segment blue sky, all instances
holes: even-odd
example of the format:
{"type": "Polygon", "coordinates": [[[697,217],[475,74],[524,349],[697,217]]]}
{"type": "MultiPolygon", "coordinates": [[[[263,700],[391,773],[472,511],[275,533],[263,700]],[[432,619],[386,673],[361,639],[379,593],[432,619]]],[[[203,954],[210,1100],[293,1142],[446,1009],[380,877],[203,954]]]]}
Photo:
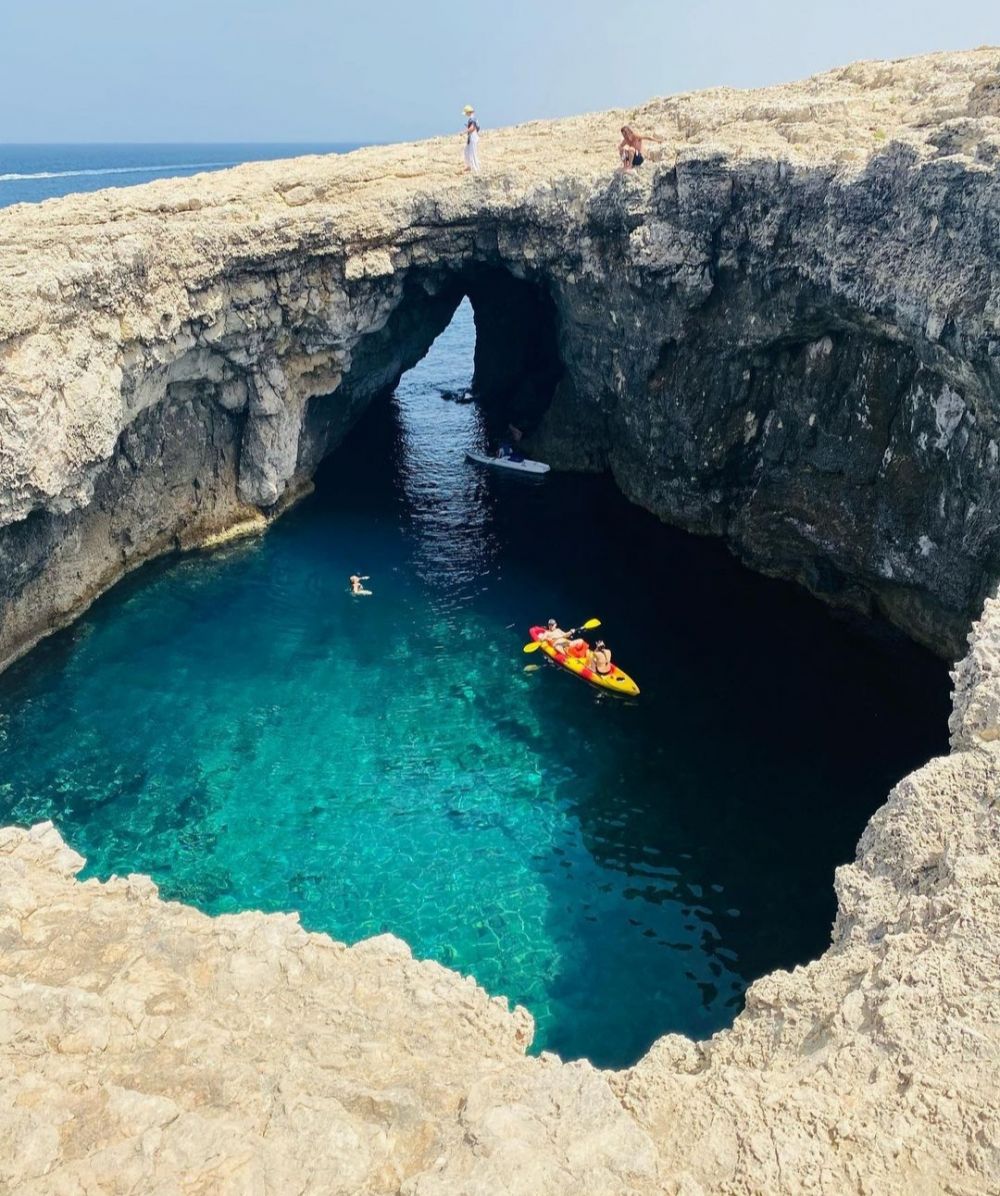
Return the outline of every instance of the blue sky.
{"type": "Polygon", "coordinates": [[[720,84],[751,86],[792,79],[849,61],[1000,43],[1000,1],[952,0],[948,3],[892,0],[850,0],[823,6],[804,0],[567,0],[560,4],[523,0],[453,4],[390,0],[241,0],[3,0],[3,63],[0,72],[0,141],[281,141],[396,140],[452,131],[465,102],[475,102],[485,125],[498,125],[640,102],[650,96],[720,84]]]}

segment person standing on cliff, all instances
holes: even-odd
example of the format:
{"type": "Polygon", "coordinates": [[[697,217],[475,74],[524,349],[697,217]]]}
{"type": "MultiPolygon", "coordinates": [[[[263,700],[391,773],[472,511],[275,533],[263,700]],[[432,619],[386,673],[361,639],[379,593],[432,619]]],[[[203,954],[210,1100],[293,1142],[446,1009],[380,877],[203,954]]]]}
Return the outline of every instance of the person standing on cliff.
{"type": "Polygon", "coordinates": [[[465,134],[466,142],[464,153],[464,172],[479,173],[480,165],[478,157],[478,144],[480,128],[473,106],[467,104],[463,110],[466,120],[465,134]]]}

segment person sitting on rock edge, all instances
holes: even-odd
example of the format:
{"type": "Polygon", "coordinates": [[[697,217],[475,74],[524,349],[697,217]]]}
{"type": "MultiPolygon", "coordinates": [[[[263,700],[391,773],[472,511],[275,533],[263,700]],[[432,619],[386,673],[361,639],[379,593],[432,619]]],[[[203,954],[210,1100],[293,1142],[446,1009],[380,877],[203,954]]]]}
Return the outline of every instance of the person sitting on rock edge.
{"type": "Polygon", "coordinates": [[[628,171],[635,167],[642,165],[645,160],[643,153],[643,144],[645,139],[659,142],[663,139],[650,134],[640,135],[633,131],[630,126],[623,126],[621,130],[622,138],[618,148],[622,171],[628,171]]]}

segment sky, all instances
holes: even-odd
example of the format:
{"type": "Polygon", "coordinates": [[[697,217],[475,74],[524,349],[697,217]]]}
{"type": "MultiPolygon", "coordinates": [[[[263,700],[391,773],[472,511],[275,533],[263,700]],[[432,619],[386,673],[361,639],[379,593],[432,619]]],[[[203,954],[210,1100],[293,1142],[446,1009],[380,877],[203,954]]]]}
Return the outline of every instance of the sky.
{"type": "Polygon", "coordinates": [[[0,142],[134,141],[395,141],[452,132],[465,102],[475,104],[484,128],[639,103],[653,96],[717,85],[754,86],[787,81],[855,60],[1000,44],[1000,0],[847,0],[826,4],[800,0],[565,0],[485,0],[447,5],[436,0],[157,0],[0,0],[0,142]]]}

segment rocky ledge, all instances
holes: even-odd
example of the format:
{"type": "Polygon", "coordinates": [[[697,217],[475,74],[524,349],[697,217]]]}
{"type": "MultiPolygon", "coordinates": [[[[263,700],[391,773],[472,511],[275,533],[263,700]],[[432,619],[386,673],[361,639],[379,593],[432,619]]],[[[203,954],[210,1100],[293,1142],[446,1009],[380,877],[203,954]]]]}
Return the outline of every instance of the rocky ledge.
{"type": "Polygon", "coordinates": [[[723,89],[653,101],[639,109],[484,133],[482,176],[460,176],[458,138],[273,163],[3,210],[0,223],[0,662],[11,659],[143,559],[268,519],[302,488],[360,411],[424,351],[466,293],[477,311],[477,388],[533,427],[537,447],[562,467],[610,469],[627,495],[669,521],[724,537],[753,567],[798,579],[827,601],[883,615],[953,660],[1000,571],[1000,49],[887,63],[861,63],[793,85],[753,92],[723,89]],[[627,176],[615,171],[618,128],[625,120],[662,138],[649,163],[627,176]]]}
{"type": "Polygon", "coordinates": [[[1000,910],[1000,727],[1000,601],[990,601],[957,673],[952,752],[902,780],[866,829],[855,864],[837,870],[838,914],[830,948],[819,961],[755,982],[733,1027],[702,1043],[667,1035],[631,1070],[615,1073],[524,1054],[532,1033],[530,1016],[435,963],[413,961],[406,945],[386,935],[349,948],[301,929],[295,916],[248,914],[211,918],[160,898],[148,878],[77,881],[82,862],[50,824],[0,834],[0,1190],[40,1196],[83,1193],[404,1193],[408,1196],[647,1194],[987,1194],[1000,1190],[1000,1018],[996,997],[1000,910]]]}
{"type": "MultiPolygon", "coordinates": [[[[477,309],[477,385],[499,408],[535,417],[534,439],[563,466],[610,469],[630,497],[681,525],[722,535],[755,567],[798,578],[827,600],[882,614],[944,653],[954,648],[998,576],[1000,50],[865,64],[766,92],[717,91],[653,102],[638,110],[485,134],[483,177],[458,178],[452,141],[261,165],[0,212],[0,659],[11,659],[144,558],[262,526],[301,490],[359,412],[422,353],[465,293],[477,309]],[[658,160],[625,177],[608,168],[623,120],[664,137],[658,160]]],[[[815,963],[757,981],[735,1026],[703,1044],[670,1035],[622,1074],[525,1055],[531,1019],[388,938],[347,948],[302,931],[293,917],[208,917],[159,899],[149,880],[76,881],[81,862],[50,826],[0,835],[0,1188],[21,1192],[668,1193],[988,1193],[1000,1188],[1000,1032],[996,1001],[1000,908],[1000,602],[989,600],[956,674],[951,752],[901,781],[864,833],[855,863],[836,874],[839,909],[830,949],[815,963]]]]}

